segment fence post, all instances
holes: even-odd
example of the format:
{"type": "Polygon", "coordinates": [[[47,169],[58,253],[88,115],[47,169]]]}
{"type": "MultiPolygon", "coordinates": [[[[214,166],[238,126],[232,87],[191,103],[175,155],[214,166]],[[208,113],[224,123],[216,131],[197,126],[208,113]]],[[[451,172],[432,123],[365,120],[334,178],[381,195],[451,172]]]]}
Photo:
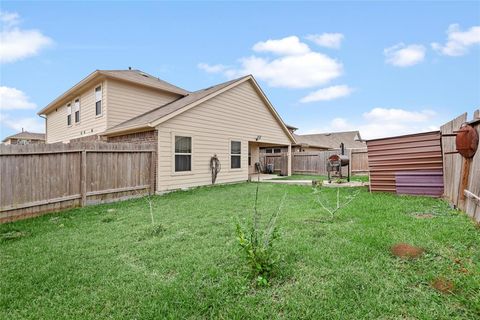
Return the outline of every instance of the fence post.
{"type": "Polygon", "coordinates": [[[352,174],[353,155],[356,153],[352,152],[352,149],[347,149],[349,161],[349,164],[347,170],[348,168],[348,177],[351,178],[352,174]]]}
{"type": "Polygon", "coordinates": [[[85,206],[87,201],[87,183],[86,178],[87,174],[87,165],[86,160],[87,162],[87,158],[86,153],[88,152],[84,149],[81,154],[81,197],[82,195],[81,202],[81,206],[85,206]]]}
{"type": "Polygon", "coordinates": [[[150,173],[150,189],[149,194],[154,194],[155,192],[155,178],[156,160],[155,151],[152,151],[151,154],[150,173]]]}

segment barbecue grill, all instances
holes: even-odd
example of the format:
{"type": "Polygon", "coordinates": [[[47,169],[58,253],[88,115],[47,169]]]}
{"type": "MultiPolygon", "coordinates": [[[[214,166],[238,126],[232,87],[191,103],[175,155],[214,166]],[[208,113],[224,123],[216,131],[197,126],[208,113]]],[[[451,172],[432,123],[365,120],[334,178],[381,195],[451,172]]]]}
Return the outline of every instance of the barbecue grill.
{"type": "Polygon", "coordinates": [[[348,156],[341,154],[336,154],[330,156],[327,161],[327,169],[328,179],[329,183],[331,183],[331,179],[334,175],[340,178],[343,178],[342,173],[342,167],[346,166],[348,167],[347,174],[347,179],[349,183],[350,181],[350,175],[349,160],[348,156]]]}

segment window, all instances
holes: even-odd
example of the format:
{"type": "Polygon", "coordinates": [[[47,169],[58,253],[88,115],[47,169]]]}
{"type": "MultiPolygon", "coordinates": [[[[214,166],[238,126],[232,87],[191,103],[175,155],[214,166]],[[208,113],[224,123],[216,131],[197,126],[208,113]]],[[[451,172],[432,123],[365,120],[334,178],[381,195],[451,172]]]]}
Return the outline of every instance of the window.
{"type": "Polygon", "coordinates": [[[72,122],[71,124],[71,114],[72,112],[71,103],[68,103],[67,106],[67,125],[70,126],[71,126],[72,122]]]}
{"type": "Polygon", "coordinates": [[[239,141],[231,141],[231,153],[230,151],[231,157],[231,167],[232,169],[236,169],[241,168],[241,142],[239,141]]]}
{"type": "Polygon", "coordinates": [[[180,172],[191,171],[192,146],[192,138],[184,136],[175,136],[175,172],[180,172]]]}
{"type": "Polygon", "coordinates": [[[101,86],[97,86],[99,87],[95,88],[95,112],[96,116],[98,116],[102,114],[102,88],[101,86]]]}
{"type": "Polygon", "coordinates": [[[281,153],[281,149],[279,148],[275,148],[274,151],[274,153],[281,153]]]}
{"type": "Polygon", "coordinates": [[[80,99],[75,99],[74,104],[74,111],[75,123],[79,123],[80,121],[80,99]]]}
{"type": "Polygon", "coordinates": [[[266,153],[272,153],[272,149],[268,148],[264,150],[266,150],[266,153]]]}

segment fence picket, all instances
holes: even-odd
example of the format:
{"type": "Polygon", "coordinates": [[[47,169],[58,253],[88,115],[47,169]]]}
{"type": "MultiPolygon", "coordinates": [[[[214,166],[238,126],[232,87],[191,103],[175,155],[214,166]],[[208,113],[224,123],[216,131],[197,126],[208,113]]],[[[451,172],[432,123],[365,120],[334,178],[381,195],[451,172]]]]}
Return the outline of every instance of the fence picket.
{"type": "Polygon", "coordinates": [[[88,143],[19,145],[0,145],[0,222],[12,221],[61,209],[102,202],[110,202],[116,199],[123,199],[153,192],[154,177],[152,173],[156,165],[155,152],[155,144],[122,144],[94,142],[88,143]]]}

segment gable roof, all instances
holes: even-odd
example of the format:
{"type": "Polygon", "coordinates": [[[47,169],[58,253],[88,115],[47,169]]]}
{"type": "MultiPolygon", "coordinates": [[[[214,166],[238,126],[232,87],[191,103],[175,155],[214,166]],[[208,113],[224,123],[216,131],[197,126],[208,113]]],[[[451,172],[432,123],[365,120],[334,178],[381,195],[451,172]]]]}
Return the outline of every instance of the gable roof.
{"type": "Polygon", "coordinates": [[[45,140],[45,134],[41,133],[36,133],[25,131],[6,137],[2,142],[5,142],[10,139],[14,139],[33,140],[45,140]]]}
{"type": "Polygon", "coordinates": [[[87,85],[92,85],[92,82],[104,77],[128,82],[158,90],[174,93],[183,96],[187,96],[190,92],[151,75],[139,70],[96,70],[69,89],[58,97],[37,113],[39,115],[45,114],[56,106],[61,102],[67,99],[73,99],[76,94],[87,85]]]}
{"type": "Polygon", "coordinates": [[[299,135],[295,135],[298,144],[305,144],[313,146],[321,146],[335,149],[339,148],[341,143],[343,142],[346,148],[362,148],[366,147],[366,143],[362,142],[361,137],[359,131],[349,131],[345,132],[338,132],[315,134],[299,135]]]}
{"type": "Polygon", "coordinates": [[[249,75],[193,92],[172,102],[162,105],[143,114],[128,120],[113,127],[104,132],[102,135],[113,135],[130,131],[152,128],[165,121],[188,110],[193,107],[214,97],[246,81],[251,81],[254,86],[265,103],[292,142],[295,142],[295,138],[288,129],[283,121],[261,89],[256,82],[253,76],[249,75]]]}
{"type": "Polygon", "coordinates": [[[191,92],[167,82],[140,70],[98,70],[100,74],[106,75],[108,77],[131,82],[170,92],[185,96],[191,92]]]}

